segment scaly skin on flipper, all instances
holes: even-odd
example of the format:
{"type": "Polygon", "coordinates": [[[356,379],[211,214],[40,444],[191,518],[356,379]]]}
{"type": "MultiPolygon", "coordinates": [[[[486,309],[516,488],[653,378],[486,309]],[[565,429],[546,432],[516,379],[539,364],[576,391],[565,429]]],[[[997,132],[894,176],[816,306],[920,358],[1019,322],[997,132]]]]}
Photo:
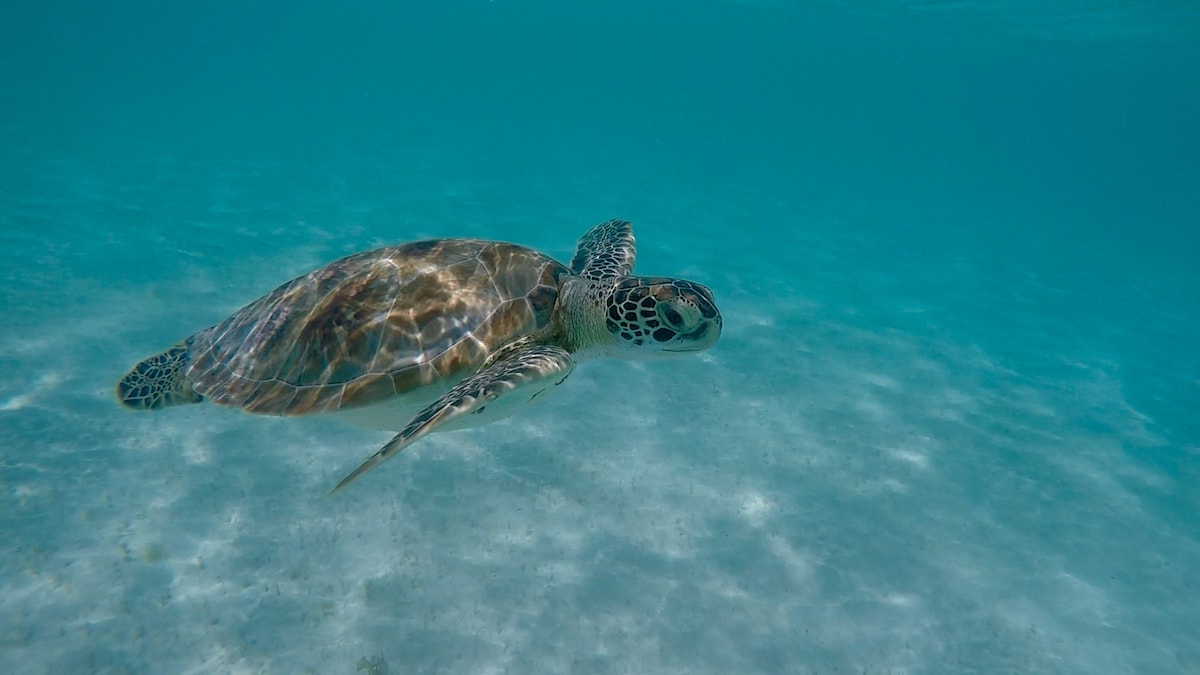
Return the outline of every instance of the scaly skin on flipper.
{"type": "Polygon", "coordinates": [[[578,241],[576,252],[570,265],[572,273],[584,279],[595,280],[613,279],[631,274],[636,258],[635,240],[632,231],[632,225],[627,221],[614,219],[593,227],[578,241]]]}
{"type": "MultiPolygon", "coordinates": [[[[574,363],[569,353],[558,347],[534,345],[515,352],[463,381],[415,416],[403,430],[332,489],[330,494],[336,493],[364,473],[440,426],[449,428],[455,419],[467,414],[484,414],[488,408],[504,405],[506,397],[521,397],[521,400],[508,402],[527,405],[534,402],[551,387],[561,385],[571,373],[574,363]]],[[[488,421],[503,418],[516,411],[510,409],[507,414],[493,415],[488,421]]]]}

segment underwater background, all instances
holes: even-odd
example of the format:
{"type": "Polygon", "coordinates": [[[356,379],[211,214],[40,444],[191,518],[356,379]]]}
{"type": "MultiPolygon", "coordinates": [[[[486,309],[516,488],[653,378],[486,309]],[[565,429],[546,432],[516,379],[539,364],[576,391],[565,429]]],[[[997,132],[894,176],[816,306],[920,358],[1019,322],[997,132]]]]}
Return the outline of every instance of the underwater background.
{"type": "Polygon", "coordinates": [[[61,0],[7,7],[0,32],[0,673],[1200,673],[1200,6],[1184,1],[556,1],[87,3],[61,0]],[[541,407],[491,426],[430,436],[332,498],[326,491],[390,437],[323,418],[264,418],[205,404],[140,415],[120,408],[111,389],[125,369],[300,274],[353,251],[426,237],[481,236],[527,244],[567,262],[584,230],[611,217],[634,221],[640,274],[682,276],[711,286],[724,315],[724,337],[709,353],[671,361],[588,361],[541,407]]]}

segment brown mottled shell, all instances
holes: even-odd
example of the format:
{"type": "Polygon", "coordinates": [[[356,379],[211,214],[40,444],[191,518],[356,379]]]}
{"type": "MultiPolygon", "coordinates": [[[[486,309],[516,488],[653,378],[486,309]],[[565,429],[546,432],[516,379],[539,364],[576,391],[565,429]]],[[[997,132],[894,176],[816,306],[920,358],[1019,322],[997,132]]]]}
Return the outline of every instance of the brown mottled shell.
{"type": "Polygon", "coordinates": [[[470,239],[448,239],[409,243],[348,256],[285,284],[188,340],[190,363],[187,375],[196,391],[214,402],[257,413],[297,415],[339,410],[369,404],[426,387],[445,388],[476,371],[494,351],[516,340],[548,329],[562,280],[570,274],[565,266],[533,250],[512,244],[470,239]]]}

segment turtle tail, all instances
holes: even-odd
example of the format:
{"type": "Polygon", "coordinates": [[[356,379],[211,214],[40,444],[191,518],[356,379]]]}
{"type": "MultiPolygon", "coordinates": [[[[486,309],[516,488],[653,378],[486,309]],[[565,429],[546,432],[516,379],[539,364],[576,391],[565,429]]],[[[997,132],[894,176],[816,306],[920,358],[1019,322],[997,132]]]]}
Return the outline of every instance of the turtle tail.
{"type": "Polygon", "coordinates": [[[192,388],[186,377],[186,371],[189,360],[188,349],[186,343],[180,343],[163,352],[137,363],[117,384],[115,393],[122,404],[132,409],[153,410],[173,406],[201,402],[204,398],[192,388]]]}

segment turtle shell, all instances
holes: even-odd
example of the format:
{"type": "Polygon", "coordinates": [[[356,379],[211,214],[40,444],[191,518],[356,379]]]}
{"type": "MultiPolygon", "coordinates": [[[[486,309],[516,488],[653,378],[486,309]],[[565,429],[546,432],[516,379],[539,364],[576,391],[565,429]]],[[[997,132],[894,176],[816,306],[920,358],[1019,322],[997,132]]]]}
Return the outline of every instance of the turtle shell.
{"type": "Polygon", "coordinates": [[[196,391],[216,403],[265,414],[298,415],[333,411],[367,405],[427,388],[442,391],[477,370],[494,351],[516,340],[545,330],[550,322],[561,283],[570,273],[565,266],[533,250],[512,244],[472,239],[445,239],[410,243],[351,255],[289,282],[187,340],[189,359],[187,376],[196,391]]]}

